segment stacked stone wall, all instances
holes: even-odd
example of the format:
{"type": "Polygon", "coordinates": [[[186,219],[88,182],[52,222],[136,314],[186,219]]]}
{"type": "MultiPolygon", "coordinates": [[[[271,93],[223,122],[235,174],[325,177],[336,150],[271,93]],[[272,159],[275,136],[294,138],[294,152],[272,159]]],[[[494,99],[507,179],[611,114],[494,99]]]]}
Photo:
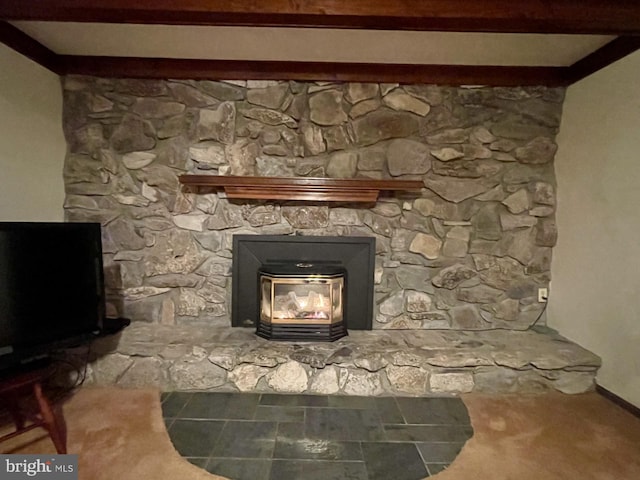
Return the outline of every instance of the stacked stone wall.
{"type": "Polygon", "coordinates": [[[66,189],[65,212],[68,221],[97,221],[103,225],[103,245],[110,314],[162,324],[230,326],[231,250],[233,234],[367,235],[376,237],[376,297],[374,329],[525,329],[538,318],[542,307],[537,301],[537,289],[549,285],[551,255],[556,239],[554,158],[564,90],[555,88],[458,88],[421,85],[232,81],[151,81],[68,76],[64,78],[64,130],[69,145],[64,174],[66,189]],[[374,204],[318,204],[299,202],[231,201],[213,190],[196,194],[182,190],[177,177],[189,173],[220,175],[301,176],[344,178],[419,179],[425,183],[421,192],[386,197],[374,204]]]}

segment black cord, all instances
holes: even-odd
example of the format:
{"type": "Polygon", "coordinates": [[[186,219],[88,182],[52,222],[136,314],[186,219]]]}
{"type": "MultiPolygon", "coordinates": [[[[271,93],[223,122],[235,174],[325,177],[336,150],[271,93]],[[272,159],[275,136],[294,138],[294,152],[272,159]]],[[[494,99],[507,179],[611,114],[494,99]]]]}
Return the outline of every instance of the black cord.
{"type": "Polygon", "coordinates": [[[548,295],[545,299],[544,305],[540,313],[533,323],[532,323],[524,330],[526,331],[530,330],[535,327],[546,311],[548,303],[548,295]]]}
{"type": "Polygon", "coordinates": [[[91,342],[86,348],[86,354],[81,357],[78,355],[73,355],[66,351],[61,352],[59,358],[52,354],[52,359],[56,365],[49,376],[49,380],[55,378],[58,374],[63,373],[67,374],[71,373],[75,373],[75,381],[70,385],[65,385],[58,387],[56,392],[52,396],[52,401],[57,402],[66,397],[86,381],[89,360],[91,352],[91,342]],[[68,370],[59,368],[62,364],[70,367],[68,370]],[[72,357],[74,359],[83,358],[80,363],[72,361],[72,357]]]}

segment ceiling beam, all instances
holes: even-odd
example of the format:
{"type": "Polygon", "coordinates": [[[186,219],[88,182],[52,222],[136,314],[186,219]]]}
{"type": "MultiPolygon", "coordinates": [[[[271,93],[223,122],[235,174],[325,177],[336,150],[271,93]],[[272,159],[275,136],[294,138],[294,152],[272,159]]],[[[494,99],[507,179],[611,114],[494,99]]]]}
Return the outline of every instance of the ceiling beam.
{"type": "Polygon", "coordinates": [[[572,84],[584,78],[634,52],[640,49],[640,37],[618,37],[575,63],[566,70],[567,80],[567,84],[572,84]]]}
{"type": "Polygon", "coordinates": [[[23,32],[7,22],[0,21],[0,43],[3,43],[14,50],[55,73],[61,74],[62,70],[60,68],[58,56],[52,51],[23,32]]]}
{"type": "Polygon", "coordinates": [[[0,19],[15,20],[172,24],[338,28],[486,32],[640,35],[640,2],[635,0],[380,0],[138,0],[10,0],[0,2],[0,19]]]}
{"type": "Polygon", "coordinates": [[[177,79],[278,80],[406,83],[424,83],[448,85],[488,85],[503,86],[536,85],[559,86],[566,84],[566,67],[531,67],[443,65],[389,64],[319,62],[215,60],[198,60],[154,58],[70,56],[59,56],[60,62],[66,73],[109,77],[177,79]]]}

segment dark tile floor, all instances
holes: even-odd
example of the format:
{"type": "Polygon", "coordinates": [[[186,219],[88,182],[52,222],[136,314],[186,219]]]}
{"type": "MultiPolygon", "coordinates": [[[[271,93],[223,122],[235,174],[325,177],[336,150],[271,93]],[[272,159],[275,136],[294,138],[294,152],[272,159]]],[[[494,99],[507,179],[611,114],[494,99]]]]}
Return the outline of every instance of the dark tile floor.
{"type": "Polygon", "coordinates": [[[196,393],[175,392],[162,395],[163,415],[174,446],[189,461],[211,472],[236,480],[417,480],[439,472],[450,464],[473,433],[465,405],[459,398],[360,397],[231,393],[196,393]]]}

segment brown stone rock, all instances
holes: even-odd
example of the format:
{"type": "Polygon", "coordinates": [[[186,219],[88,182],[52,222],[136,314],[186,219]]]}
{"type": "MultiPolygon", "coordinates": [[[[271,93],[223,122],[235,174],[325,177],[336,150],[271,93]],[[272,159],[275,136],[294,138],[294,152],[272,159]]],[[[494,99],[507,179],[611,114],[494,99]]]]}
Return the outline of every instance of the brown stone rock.
{"type": "Polygon", "coordinates": [[[172,168],[162,165],[150,165],[140,170],[135,171],[135,175],[138,180],[145,182],[150,186],[156,187],[164,192],[175,193],[179,187],[178,176],[180,172],[172,168]]]}
{"type": "Polygon", "coordinates": [[[552,134],[553,130],[542,125],[537,125],[530,122],[525,122],[517,118],[511,118],[507,117],[502,121],[495,124],[491,127],[491,133],[498,137],[502,137],[514,140],[530,140],[538,136],[542,136],[552,134]]]}
{"type": "Polygon", "coordinates": [[[406,295],[406,311],[410,313],[420,313],[429,312],[432,307],[432,299],[427,293],[419,291],[408,291],[406,295]]]}
{"type": "Polygon", "coordinates": [[[427,173],[431,166],[431,156],[426,145],[413,140],[403,139],[397,139],[390,142],[387,150],[388,166],[389,173],[394,176],[410,174],[415,174],[419,175],[427,173]]]}
{"type": "Polygon", "coordinates": [[[447,88],[434,85],[424,85],[420,84],[416,85],[403,85],[404,90],[412,96],[422,100],[432,106],[436,106],[442,104],[445,98],[449,93],[447,88]]]}
{"type": "Polygon", "coordinates": [[[464,157],[465,153],[450,147],[445,147],[440,149],[431,151],[431,154],[439,160],[445,162],[458,159],[464,157]]]}
{"type": "Polygon", "coordinates": [[[551,266],[552,248],[538,248],[534,253],[533,257],[527,265],[525,270],[527,274],[534,275],[540,273],[548,272],[551,266]]]}
{"type": "Polygon", "coordinates": [[[473,287],[461,288],[458,290],[457,297],[460,301],[485,304],[494,302],[503,294],[502,290],[496,289],[486,285],[478,285],[473,287]]]}
{"type": "Polygon", "coordinates": [[[144,118],[162,118],[171,117],[183,113],[185,109],[185,105],[177,102],[165,101],[155,98],[138,98],[130,110],[144,118]]]}
{"type": "Polygon", "coordinates": [[[266,377],[268,385],[276,392],[299,393],[306,391],[308,386],[308,374],[302,365],[295,361],[289,361],[278,366],[275,371],[270,372],[266,377]]]}
{"type": "Polygon", "coordinates": [[[529,198],[526,189],[521,189],[506,198],[502,202],[508,209],[512,214],[519,214],[529,209],[529,198]]]}
{"type": "Polygon", "coordinates": [[[171,230],[171,231],[157,234],[156,244],[150,250],[144,261],[145,275],[150,276],[172,273],[185,274],[193,272],[202,262],[204,259],[190,233],[185,231],[171,230]]]}
{"type": "Polygon", "coordinates": [[[254,391],[261,378],[262,378],[272,370],[270,368],[249,364],[243,364],[233,369],[229,374],[229,381],[233,383],[241,392],[247,392],[254,391]]]}
{"type": "Polygon", "coordinates": [[[313,95],[309,97],[310,118],[313,122],[323,126],[338,125],[347,121],[347,116],[344,110],[342,102],[343,96],[342,92],[335,90],[326,90],[313,95]]]}
{"type": "Polygon", "coordinates": [[[323,132],[324,139],[326,143],[328,151],[333,151],[347,148],[352,142],[348,133],[344,126],[333,126],[335,127],[325,128],[323,132]]]}
{"type": "Polygon", "coordinates": [[[492,160],[461,160],[459,161],[451,161],[446,163],[434,162],[433,171],[438,175],[465,178],[473,178],[492,177],[501,171],[503,167],[500,162],[492,160]]]}
{"type": "Polygon", "coordinates": [[[147,387],[166,388],[167,381],[165,375],[164,364],[160,359],[152,357],[143,357],[139,358],[135,358],[133,363],[120,377],[117,381],[117,385],[125,387],[134,387],[138,388],[147,387]]]}
{"type": "Polygon", "coordinates": [[[414,232],[421,232],[430,234],[435,233],[443,236],[445,232],[439,232],[434,228],[431,227],[428,221],[426,221],[423,215],[409,211],[404,211],[400,218],[400,225],[403,229],[408,230],[414,232]]]}
{"type": "Polygon", "coordinates": [[[221,230],[240,227],[244,225],[244,221],[242,211],[239,206],[231,204],[226,204],[219,203],[214,215],[209,217],[207,224],[207,228],[211,230],[221,230]]]}
{"type": "Polygon", "coordinates": [[[497,183],[497,181],[488,179],[480,181],[467,179],[456,179],[434,175],[426,178],[424,182],[426,187],[434,192],[446,200],[456,203],[458,203],[466,199],[474,197],[493,188],[497,183]]]}
{"type": "Polygon", "coordinates": [[[279,223],[281,218],[280,211],[275,205],[261,205],[256,207],[247,209],[243,214],[244,217],[252,227],[257,227],[279,223]]]}
{"type": "MultiPolygon", "coordinates": [[[[504,290],[509,289],[515,279],[520,279],[524,278],[524,270],[522,265],[517,261],[511,258],[503,257],[505,258],[486,256],[482,258],[487,259],[486,267],[480,271],[479,276],[484,283],[493,287],[504,290]]],[[[481,257],[474,255],[474,259],[481,257]]]]}
{"type": "Polygon", "coordinates": [[[255,175],[256,171],[256,160],[260,152],[260,148],[258,144],[248,139],[242,139],[226,147],[225,151],[225,155],[230,167],[230,175],[255,175]]]}
{"type": "Polygon", "coordinates": [[[233,143],[235,135],[235,123],[236,113],[235,104],[231,102],[224,102],[219,104],[216,108],[204,109],[200,109],[199,121],[197,127],[197,135],[199,140],[215,140],[228,145],[233,143]]]}
{"type": "Polygon", "coordinates": [[[529,211],[529,215],[536,217],[546,217],[552,215],[555,211],[553,207],[549,206],[536,206],[538,207],[531,208],[529,211]]]}
{"type": "Polygon", "coordinates": [[[306,151],[312,155],[317,155],[325,151],[327,147],[326,146],[322,134],[322,130],[317,126],[311,123],[305,123],[301,125],[302,137],[306,151]]]}
{"type": "Polygon", "coordinates": [[[384,391],[379,373],[375,372],[370,372],[359,370],[341,369],[339,376],[339,384],[347,395],[372,396],[376,396],[382,394],[384,391]]]}
{"type": "Polygon", "coordinates": [[[231,101],[242,100],[244,97],[244,89],[238,86],[230,84],[231,83],[203,80],[205,81],[198,81],[196,84],[200,90],[207,94],[216,98],[222,101],[231,101]]]}
{"type": "Polygon", "coordinates": [[[486,325],[475,306],[469,305],[452,307],[449,311],[451,318],[453,328],[464,329],[476,329],[484,327],[486,325]]]}
{"type": "Polygon", "coordinates": [[[184,104],[190,107],[206,107],[216,105],[219,103],[218,99],[212,97],[202,92],[193,86],[184,83],[170,82],[168,85],[175,99],[184,104]]]}
{"type": "Polygon", "coordinates": [[[150,150],[156,145],[156,141],[154,137],[154,129],[150,123],[136,116],[127,114],[123,118],[122,122],[116,128],[111,136],[110,141],[113,148],[119,153],[138,151],[150,150]]]}
{"type": "Polygon", "coordinates": [[[372,229],[376,233],[385,237],[391,237],[394,231],[394,226],[396,222],[380,215],[377,215],[373,213],[367,212],[364,215],[364,223],[372,229]]]}
{"type": "Polygon", "coordinates": [[[458,144],[466,142],[468,139],[468,132],[464,129],[449,129],[438,133],[427,136],[427,142],[430,144],[458,144]]]}
{"type": "Polygon", "coordinates": [[[115,220],[105,227],[103,229],[103,237],[104,241],[115,246],[119,250],[142,250],[146,245],[143,238],[138,233],[132,224],[121,218],[115,220]]]}
{"type": "Polygon", "coordinates": [[[296,120],[301,120],[306,111],[308,102],[306,94],[298,94],[293,96],[290,104],[285,111],[288,116],[296,120]]]}
{"type": "Polygon", "coordinates": [[[499,320],[514,321],[518,319],[519,309],[519,302],[517,299],[509,298],[500,302],[484,306],[483,309],[493,313],[495,318],[499,320]]]}
{"type": "Polygon", "coordinates": [[[387,217],[396,217],[401,215],[402,211],[401,207],[397,203],[383,202],[378,202],[372,209],[373,213],[387,217]]]}
{"type": "Polygon", "coordinates": [[[400,112],[390,112],[379,110],[370,113],[353,121],[354,134],[357,142],[361,145],[370,145],[386,139],[411,136],[418,131],[418,121],[416,117],[408,113],[400,112]]]}
{"type": "Polygon", "coordinates": [[[499,139],[491,143],[490,148],[492,150],[502,152],[510,152],[516,148],[518,144],[512,140],[506,139],[499,139]]]}
{"type": "Polygon", "coordinates": [[[442,251],[444,256],[462,258],[466,256],[468,252],[469,242],[471,233],[469,229],[461,226],[455,226],[447,233],[442,251]]]}
{"type": "Polygon", "coordinates": [[[469,220],[475,212],[475,206],[468,202],[456,204],[444,200],[438,197],[433,198],[420,198],[415,200],[413,204],[414,209],[425,216],[432,217],[448,221],[463,220],[469,220]]]}
{"type": "Polygon", "coordinates": [[[537,137],[529,142],[526,146],[518,148],[515,151],[516,158],[522,163],[533,164],[541,164],[548,163],[552,161],[557,150],[557,145],[552,140],[547,137],[537,137]]]}
{"type": "Polygon", "coordinates": [[[294,129],[298,124],[296,120],[290,116],[280,112],[273,110],[262,108],[251,108],[241,112],[244,117],[250,118],[271,126],[284,125],[294,129]]]}
{"type": "Polygon", "coordinates": [[[540,219],[537,224],[536,231],[535,244],[546,247],[552,247],[556,245],[558,233],[556,224],[554,220],[550,219],[540,219]]]}
{"type": "Polygon", "coordinates": [[[167,287],[171,288],[176,287],[195,287],[203,279],[199,275],[191,274],[174,274],[171,273],[167,274],[158,275],[147,278],[146,282],[152,286],[162,288],[167,287]]]}
{"type": "Polygon", "coordinates": [[[513,164],[505,173],[502,181],[508,185],[521,185],[528,184],[533,181],[546,181],[551,178],[553,178],[553,170],[550,165],[535,165],[513,164]]]}
{"type": "Polygon", "coordinates": [[[181,391],[185,391],[194,390],[199,391],[211,389],[218,387],[224,384],[226,380],[226,371],[218,366],[213,364],[207,360],[203,359],[196,362],[178,361],[174,363],[169,370],[169,375],[176,390],[181,391]]]}
{"type": "Polygon", "coordinates": [[[535,225],[537,221],[535,217],[526,214],[520,215],[513,215],[503,212],[500,215],[500,223],[504,231],[512,230],[520,228],[526,228],[531,227],[535,225]]]}
{"type": "Polygon", "coordinates": [[[395,110],[412,112],[423,117],[429,113],[431,109],[430,105],[406,93],[400,89],[396,89],[384,96],[382,100],[384,104],[395,110]]]}
{"type": "Polygon", "coordinates": [[[440,254],[440,250],[442,245],[442,241],[436,237],[432,235],[422,233],[418,233],[414,238],[409,247],[409,252],[418,253],[428,259],[436,259],[440,254]]]}
{"type": "Polygon", "coordinates": [[[380,106],[380,102],[377,98],[360,102],[353,106],[349,112],[349,116],[354,119],[362,116],[379,108],[380,106]]]}
{"type": "Polygon", "coordinates": [[[189,157],[201,166],[205,165],[213,168],[226,163],[225,150],[222,146],[216,143],[208,142],[204,142],[191,146],[189,149],[189,157]]]}
{"type": "Polygon", "coordinates": [[[525,265],[532,259],[536,248],[535,243],[535,231],[532,229],[521,229],[506,232],[498,243],[497,250],[502,253],[516,259],[525,265]]]}
{"type": "Polygon", "coordinates": [[[465,281],[476,276],[478,274],[474,270],[462,264],[456,264],[442,269],[432,280],[432,282],[435,286],[451,290],[457,287],[465,281]]]}
{"type": "Polygon", "coordinates": [[[379,85],[376,83],[348,83],[346,89],[346,99],[350,104],[355,104],[364,100],[369,99],[374,97],[378,95],[379,89],[379,85]]]}
{"type": "Polygon", "coordinates": [[[427,268],[407,265],[401,265],[394,270],[395,276],[398,283],[402,288],[412,290],[430,291],[431,286],[429,280],[430,273],[427,268]]]}
{"type": "Polygon", "coordinates": [[[323,228],[327,226],[329,221],[329,212],[328,207],[320,206],[304,206],[300,207],[286,206],[282,208],[282,214],[287,221],[295,228],[307,229],[318,228],[323,228]]]}
{"type": "Polygon", "coordinates": [[[497,140],[496,138],[486,127],[480,126],[473,129],[472,133],[472,137],[482,144],[489,144],[497,140]]]}
{"type": "Polygon", "coordinates": [[[405,300],[403,291],[399,291],[394,293],[385,299],[379,306],[379,311],[384,315],[392,317],[399,315],[404,312],[404,306],[405,300]]]}
{"type": "Polygon", "coordinates": [[[533,182],[529,185],[529,189],[532,194],[532,198],[533,202],[544,205],[555,205],[555,196],[554,187],[550,184],[546,182],[533,182]]]}
{"type": "Polygon", "coordinates": [[[201,247],[213,252],[217,252],[220,248],[222,244],[222,233],[218,232],[206,232],[202,233],[197,233],[193,235],[196,240],[200,245],[201,247]]]}
{"type": "Polygon", "coordinates": [[[210,303],[221,304],[226,302],[228,297],[226,289],[222,287],[218,286],[213,283],[208,281],[195,293],[210,303]]]}
{"type": "Polygon", "coordinates": [[[135,79],[129,78],[131,79],[118,79],[115,83],[115,87],[116,91],[138,97],[157,96],[161,96],[166,95],[167,91],[166,83],[158,80],[149,80],[135,79]]]}
{"type": "Polygon", "coordinates": [[[473,391],[475,385],[472,373],[468,372],[460,372],[458,373],[433,373],[429,380],[429,388],[431,392],[438,393],[468,393],[473,391]]]}
{"type": "Polygon", "coordinates": [[[309,390],[312,393],[328,395],[338,393],[340,389],[338,382],[338,370],[334,367],[330,366],[323,369],[315,371],[310,381],[309,390]]]}
{"type": "Polygon", "coordinates": [[[496,240],[500,239],[502,235],[502,231],[500,222],[500,218],[497,212],[497,206],[492,203],[481,208],[481,210],[474,216],[472,221],[476,234],[477,238],[488,240],[496,240]]]}
{"type": "Polygon", "coordinates": [[[293,176],[294,172],[294,168],[291,164],[296,160],[291,158],[261,155],[256,158],[255,165],[255,175],[266,177],[286,177],[293,176]]]}
{"type": "Polygon", "coordinates": [[[424,369],[410,366],[399,366],[390,365],[385,370],[388,379],[394,391],[407,394],[416,395],[424,395],[427,389],[427,385],[428,373],[424,369]]]}
{"type": "Polygon", "coordinates": [[[156,157],[156,154],[149,152],[132,152],[127,154],[123,155],[122,160],[124,164],[128,169],[132,170],[144,168],[152,163],[156,157]]]}
{"type": "Polygon", "coordinates": [[[271,109],[278,109],[282,104],[285,97],[288,92],[288,83],[281,84],[263,88],[249,89],[247,92],[247,101],[252,104],[259,105],[271,109]]]}
{"type": "Polygon", "coordinates": [[[340,151],[332,154],[327,165],[326,170],[327,176],[333,178],[351,178],[356,175],[358,160],[358,154],[355,152],[340,151]]]}

